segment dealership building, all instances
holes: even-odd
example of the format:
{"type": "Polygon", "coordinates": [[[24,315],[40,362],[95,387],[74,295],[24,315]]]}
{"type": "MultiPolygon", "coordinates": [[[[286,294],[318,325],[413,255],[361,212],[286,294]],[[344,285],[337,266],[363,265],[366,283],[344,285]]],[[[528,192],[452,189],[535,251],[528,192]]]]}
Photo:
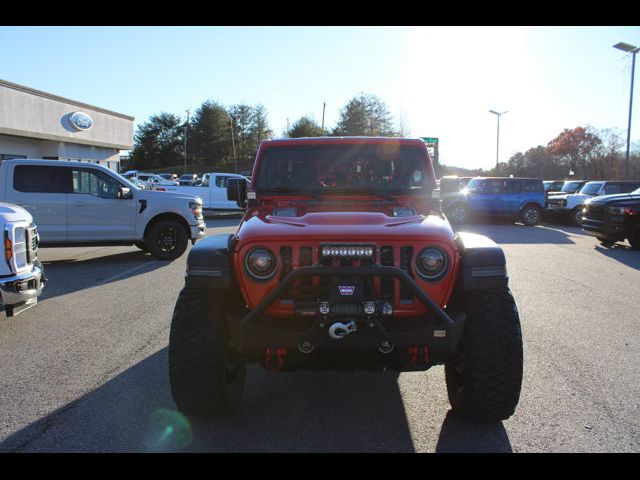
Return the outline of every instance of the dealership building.
{"type": "Polygon", "coordinates": [[[87,161],[101,164],[115,171],[119,171],[120,157],[120,150],[131,150],[133,146],[133,117],[16,84],[0,79],[0,161],[11,158],[27,158],[87,161]]]}

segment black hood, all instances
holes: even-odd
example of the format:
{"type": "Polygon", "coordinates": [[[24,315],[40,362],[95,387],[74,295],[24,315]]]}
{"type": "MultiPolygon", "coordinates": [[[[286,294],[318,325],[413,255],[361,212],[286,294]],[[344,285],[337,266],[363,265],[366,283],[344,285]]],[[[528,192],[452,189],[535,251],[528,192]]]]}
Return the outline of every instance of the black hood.
{"type": "Polygon", "coordinates": [[[640,194],[617,194],[600,196],[593,199],[590,203],[595,204],[606,204],[630,201],[636,202],[640,202],[640,194]]]}

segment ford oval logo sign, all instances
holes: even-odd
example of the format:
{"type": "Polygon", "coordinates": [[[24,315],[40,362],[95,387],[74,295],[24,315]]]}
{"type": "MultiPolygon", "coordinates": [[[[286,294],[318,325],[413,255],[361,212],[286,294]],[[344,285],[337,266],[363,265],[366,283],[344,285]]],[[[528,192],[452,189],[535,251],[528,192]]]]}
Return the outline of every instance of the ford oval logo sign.
{"type": "Polygon", "coordinates": [[[71,126],[78,130],[87,130],[91,128],[93,124],[92,118],[88,115],[82,112],[74,112],[69,115],[69,122],[71,126]]]}

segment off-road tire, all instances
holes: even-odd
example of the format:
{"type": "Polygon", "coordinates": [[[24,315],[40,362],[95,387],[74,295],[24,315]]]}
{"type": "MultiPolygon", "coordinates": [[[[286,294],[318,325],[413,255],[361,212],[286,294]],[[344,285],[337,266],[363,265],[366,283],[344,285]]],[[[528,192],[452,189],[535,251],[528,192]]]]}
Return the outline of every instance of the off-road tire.
{"type": "Polygon", "coordinates": [[[463,204],[459,203],[449,208],[447,212],[447,217],[452,225],[460,225],[464,223],[468,220],[469,216],[469,210],[467,206],[463,204]]]}
{"type": "Polygon", "coordinates": [[[481,290],[467,293],[465,301],[467,317],[463,337],[454,358],[445,364],[445,375],[449,399],[454,413],[471,420],[504,420],[510,417],[514,412],[520,397],[523,373],[523,352],[522,337],[519,316],[515,302],[508,288],[481,290]]]}
{"type": "Polygon", "coordinates": [[[135,246],[144,252],[148,252],[149,251],[144,241],[138,241],[134,242],[134,244],[135,246]]]}
{"type": "Polygon", "coordinates": [[[183,225],[175,220],[168,219],[161,220],[151,225],[145,239],[146,248],[154,257],[160,260],[174,260],[178,258],[185,252],[189,240],[187,232],[183,225]]]}
{"type": "Polygon", "coordinates": [[[543,214],[542,210],[539,206],[530,204],[524,206],[520,213],[520,220],[524,225],[529,226],[533,226],[537,225],[541,223],[543,218],[543,214]]]}
{"type": "Polygon", "coordinates": [[[632,231],[631,235],[628,240],[632,248],[636,250],[640,250],[640,224],[636,225],[632,231]]]}
{"type": "Polygon", "coordinates": [[[222,293],[204,289],[185,287],[180,293],[174,311],[170,330],[169,347],[169,375],[172,394],[178,409],[188,415],[211,417],[229,416],[237,412],[239,408],[246,375],[245,363],[228,351],[224,320],[225,308],[222,293]]]}

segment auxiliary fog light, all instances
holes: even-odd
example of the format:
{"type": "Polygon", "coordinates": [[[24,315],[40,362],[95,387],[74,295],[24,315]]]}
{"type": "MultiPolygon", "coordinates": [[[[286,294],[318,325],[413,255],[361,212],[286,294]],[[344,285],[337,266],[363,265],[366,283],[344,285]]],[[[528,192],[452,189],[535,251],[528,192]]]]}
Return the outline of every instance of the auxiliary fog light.
{"type": "Polygon", "coordinates": [[[373,315],[375,312],[376,306],[374,301],[365,301],[363,305],[363,309],[365,314],[368,315],[373,315]]]}

